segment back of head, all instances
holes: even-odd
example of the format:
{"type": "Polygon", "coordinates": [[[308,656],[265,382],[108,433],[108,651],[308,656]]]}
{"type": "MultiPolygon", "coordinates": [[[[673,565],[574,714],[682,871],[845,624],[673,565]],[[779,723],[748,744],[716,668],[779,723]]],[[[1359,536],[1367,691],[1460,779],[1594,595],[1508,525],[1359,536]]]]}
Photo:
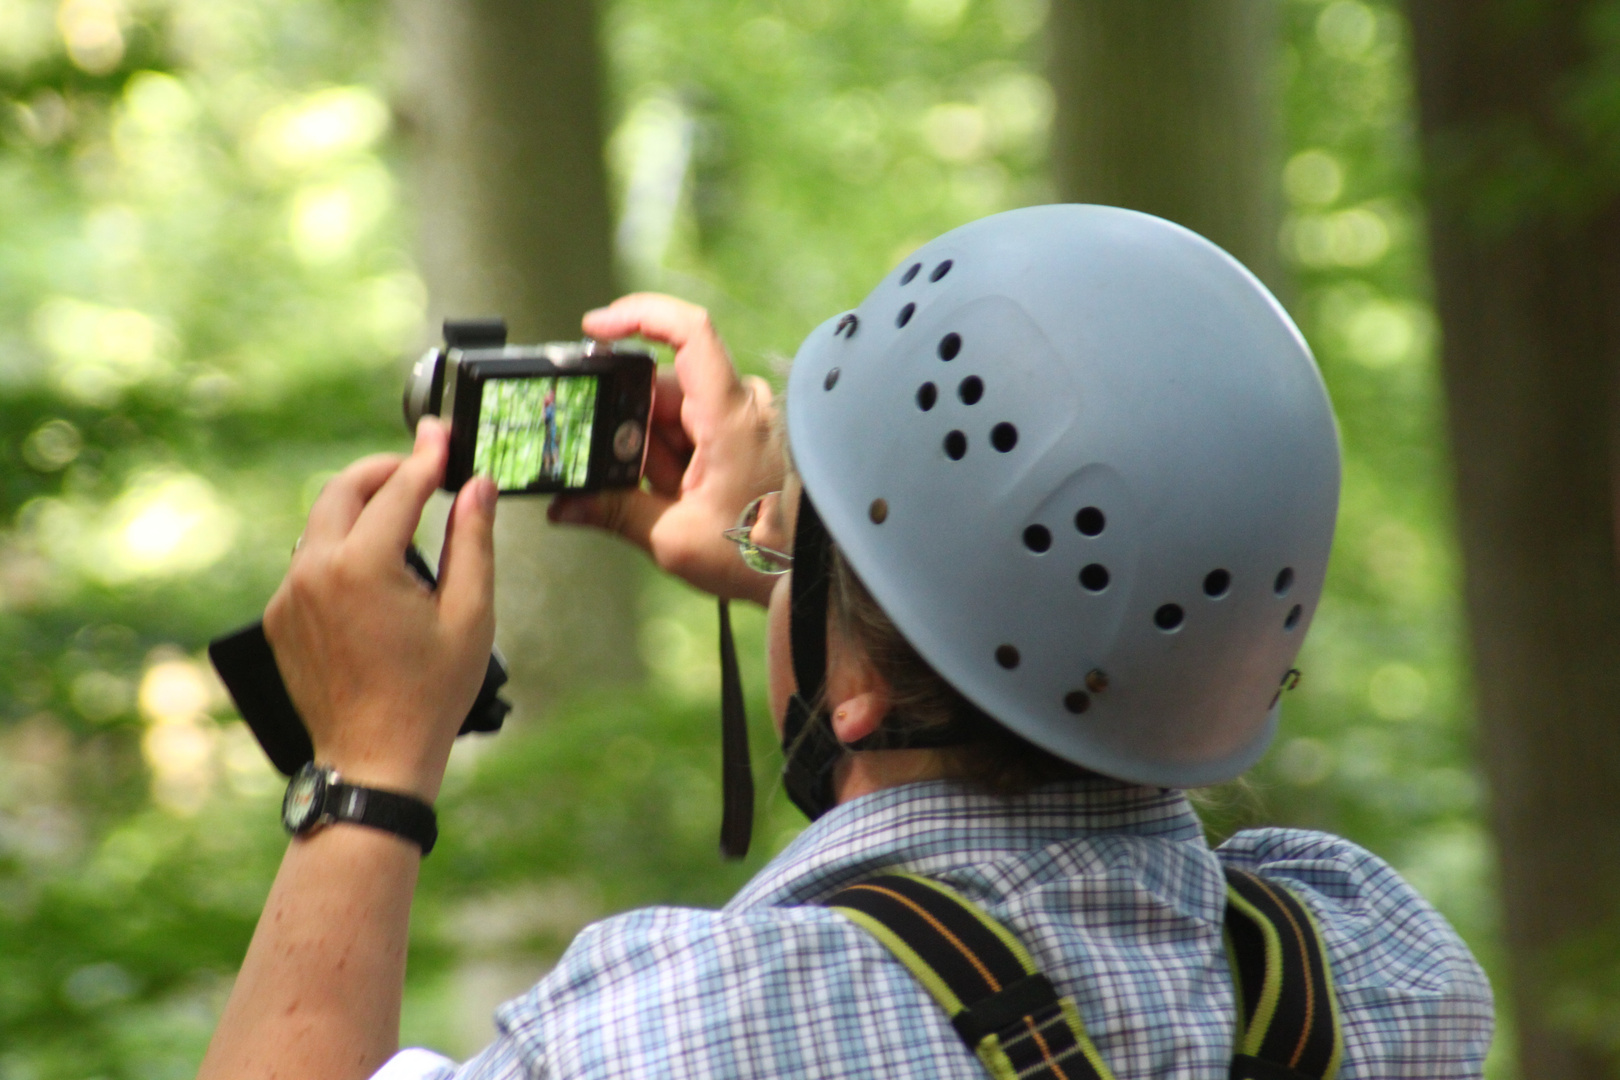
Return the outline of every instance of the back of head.
{"type": "Polygon", "coordinates": [[[1277,698],[1320,596],[1338,503],[1339,453],[1330,404],[1307,346],[1274,297],[1234,259],[1201,237],[1159,218],[1114,208],[1068,205],[1017,210],[971,223],[932,241],[887,277],[852,314],[823,323],[802,345],[789,379],[788,422],[796,467],[837,549],[911,646],[965,698],[1020,736],[1065,760],[1120,779],[1172,787],[1217,783],[1241,773],[1263,753],[1275,729],[1277,698]]]}

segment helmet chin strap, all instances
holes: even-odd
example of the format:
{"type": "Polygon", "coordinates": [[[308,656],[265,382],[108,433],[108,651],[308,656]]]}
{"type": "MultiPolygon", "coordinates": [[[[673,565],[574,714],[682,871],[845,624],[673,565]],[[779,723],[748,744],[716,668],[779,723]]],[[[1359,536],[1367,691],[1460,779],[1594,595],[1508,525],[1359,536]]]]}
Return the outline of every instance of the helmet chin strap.
{"type": "Polygon", "coordinates": [[[788,704],[782,735],[785,790],[795,805],[813,822],[837,804],[832,782],[834,770],[844,751],[833,733],[824,701],[827,653],[828,602],[831,566],[829,537],[808,493],[801,488],[795,534],[789,629],[791,657],[797,689],[788,704]]]}
{"type": "Polygon", "coordinates": [[[833,777],[837,764],[850,750],[944,748],[983,740],[996,726],[992,719],[976,709],[941,725],[912,732],[878,731],[846,746],[834,734],[825,702],[828,615],[831,568],[831,540],[808,494],[801,489],[795,538],[789,629],[791,655],[797,690],[788,703],[782,734],[784,788],[795,805],[813,822],[837,804],[833,777]]]}

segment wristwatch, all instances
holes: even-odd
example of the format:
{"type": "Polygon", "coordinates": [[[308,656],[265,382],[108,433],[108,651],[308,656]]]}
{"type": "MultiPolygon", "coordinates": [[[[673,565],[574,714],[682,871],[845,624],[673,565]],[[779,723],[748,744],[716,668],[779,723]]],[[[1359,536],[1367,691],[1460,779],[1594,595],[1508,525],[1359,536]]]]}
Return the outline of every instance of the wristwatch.
{"type": "Polygon", "coordinates": [[[424,856],[431,852],[437,837],[436,813],[429,804],[412,796],[345,783],[335,770],[310,762],[303,765],[290,781],[282,806],[282,822],[288,833],[297,836],[306,835],[327,824],[342,822],[354,823],[394,833],[419,845],[424,856]]]}

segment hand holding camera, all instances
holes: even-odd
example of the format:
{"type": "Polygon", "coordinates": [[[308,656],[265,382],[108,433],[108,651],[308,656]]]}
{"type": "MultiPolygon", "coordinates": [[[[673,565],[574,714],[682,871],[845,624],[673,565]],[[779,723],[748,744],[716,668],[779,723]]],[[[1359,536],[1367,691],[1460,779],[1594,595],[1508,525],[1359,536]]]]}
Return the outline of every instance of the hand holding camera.
{"type": "Polygon", "coordinates": [[[443,414],[451,423],[422,419],[413,455],[364,458],[333,480],[316,503],[290,572],[270,604],[264,623],[214,641],[210,654],[257,738],[276,765],[290,776],[309,760],[346,765],[353,778],[430,794],[436,790],[455,727],[444,710],[463,717],[461,732],[496,730],[507,706],[496,694],[507,677],[498,655],[491,657],[493,580],[489,530],[495,493],[557,492],[550,518],[615,531],[649,552],[661,567],[722,598],[768,599],[772,579],[748,569],[722,535],[751,500],[782,485],[783,459],[770,390],[761,378],[740,379],[703,309],[667,296],[638,293],[585,316],[584,329],[599,341],[509,347],[501,320],[448,321],[445,348],[429,351],[406,380],[406,421],[443,414]],[[410,538],[434,486],[458,491],[437,592],[420,559],[408,570],[410,538]],[[658,377],[646,351],[599,343],[638,335],[676,348],[674,371],[658,377]],[[467,570],[450,561],[456,535],[467,562],[467,570]]]}
{"type": "Polygon", "coordinates": [[[265,628],[276,663],[313,741],[317,761],[336,767],[351,781],[434,799],[457,729],[477,694],[493,641],[493,524],[496,488],[486,477],[464,485],[451,510],[437,590],[430,590],[403,560],[427,500],[441,482],[449,449],[449,431],[435,419],[422,421],[411,456],[379,455],[360,460],[328,483],[315,504],[288,573],[266,609],[265,628]]]}
{"type": "Polygon", "coordinates": [[[660,567],[723,599],[743,598],[765,604],[774,580],[747,568],[722,536],[752,499],[782,486],[783,456],[771,392],[764,379],[739,377],[705,310],[667,295],[633,294],[584,316],[584,331],[597,339],[615,340],[633,335],[672,346],[676,351],[673,372],[660,377],[650,425],[645,473],[648,488],[559,496],[550,509],[551,520],[595,526],[616,532],[648,552],[660,567]]]}

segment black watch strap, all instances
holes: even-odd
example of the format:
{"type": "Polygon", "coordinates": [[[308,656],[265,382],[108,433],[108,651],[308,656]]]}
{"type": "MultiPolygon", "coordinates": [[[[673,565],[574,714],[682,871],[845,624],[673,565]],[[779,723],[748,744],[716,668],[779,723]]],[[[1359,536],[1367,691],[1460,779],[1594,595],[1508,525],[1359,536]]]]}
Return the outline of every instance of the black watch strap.
{"type": "Polygon", "coordinates": [[[333,822],[350,822],[390,832],[417,843],[425,856],[431,852],[437,840],[436,813],[430,805],[412,796],[345,783],[340,780],[327,788],[326,811],[333,822]]]}

